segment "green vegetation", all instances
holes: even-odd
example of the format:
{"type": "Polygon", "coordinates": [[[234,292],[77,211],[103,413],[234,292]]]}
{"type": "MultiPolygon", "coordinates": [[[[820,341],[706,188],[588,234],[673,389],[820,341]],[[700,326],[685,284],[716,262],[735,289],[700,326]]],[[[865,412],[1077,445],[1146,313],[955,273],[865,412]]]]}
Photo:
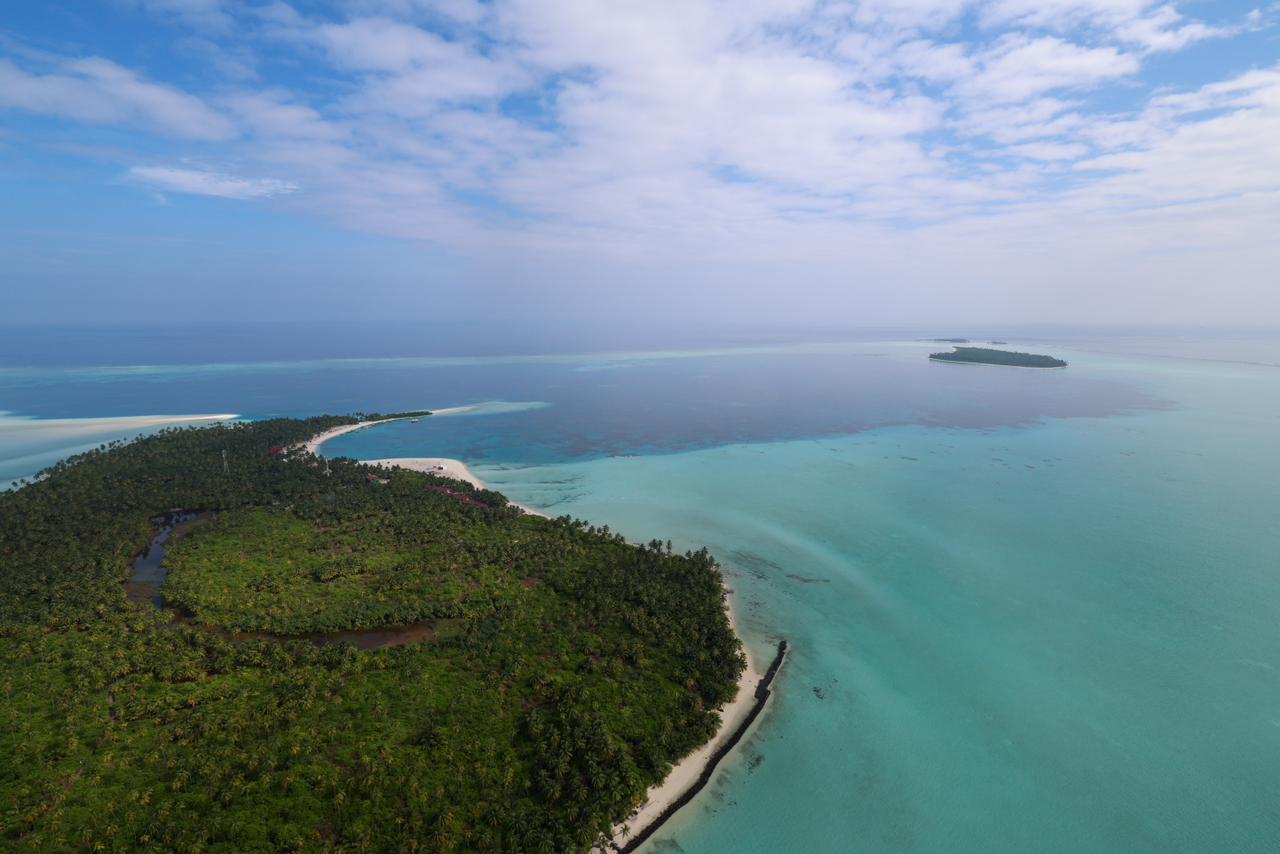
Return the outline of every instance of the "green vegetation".
{"type": "Polygon", "coordinates": [[[356,413],[351,417],[355,422],[366,421],[380,421],[402,419],[417,417],[423,417],[431,415],[431,411],[425,410],[410,411],[387,413],[356,413]]]}
{"type": "Polygon", "coordinates": [[[495,493],[412,471],[380,472],[387,484],[368,481],[370,466],[332,459],[328,476],[311,455],[271,453],[353,419],[329,417],[180,430],[100,449],[53,467],[42,480],[0,497],[0,847],[17,851],[93,848],[242,852],[288,850],[581,851],[634,807],[674,761],[710,737],[744,663],[724,613],[720,572],[706,551],[679,555],[655,542],[641,548],[578,521],[527,516],[495,493]],[[132,561],[154,535],[156,518],[176,508],[213,513],[173,542],[165,597],[193,613],[192,619],[125,598],[122,585],[132,561]],[[282,635],[403,624],[417,619],[439,623],[425,641],[363,652],[347,642],[321,645],[282,635]],[[242,639],[207,626],[262,630],[282,637],[242,639]]]}
{"type": "MultiPolygon", "coordinates": [[[[457,617],[495,604],[516,605],[527,596],[503,537],[495,537],[488,526],[458,526],[448,539],[440,539],[430,513],[399,511],[389,517],[357,515],[317,523],[286,511],[252,508],[224,513],[213,524],[193,531],[170,548],[166,563],[171,572],[164,588],[165,601],[192,613],[198,622],[243,631],[301,634],[403,625],[429,619],[457,617]]],[[[526,529],[525,552],[548,536],[548,526],[531,516],[509,526],[514,530],[526,529]]],[[[550,570],[523,554],[519,567],[526,577],[542,576],[550,570]]]]}
{"type": "Polygon", "coordinates": [[[1048,356],[975,347],[955,347],[952,353],[932,353],[929,358],[939,361],[985,364],[1040,368],[1050,368],[1065,367],[1067,362],[1048,356]]]}

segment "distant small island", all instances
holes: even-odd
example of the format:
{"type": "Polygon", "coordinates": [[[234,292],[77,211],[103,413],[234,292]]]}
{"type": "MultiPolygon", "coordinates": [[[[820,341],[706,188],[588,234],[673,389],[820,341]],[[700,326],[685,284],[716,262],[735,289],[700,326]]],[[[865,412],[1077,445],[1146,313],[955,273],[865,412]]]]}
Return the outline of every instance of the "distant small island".
{"type": "Polygon", "coordinates": [[[1038,368],[1059,368],[1067,366],[1067,362],[1047,355],[1033,354],[976,347],[955,347],[952,353],[934,353],[929,356],[931,360],[948,362],[997,365],[1038,368]]]}
{"type": "Polygon", "coordinates": [[[932,343],[965,344],[971,343],[969,338],[929,338],[927,339],[918,339],[921,341],[932,343]]]}

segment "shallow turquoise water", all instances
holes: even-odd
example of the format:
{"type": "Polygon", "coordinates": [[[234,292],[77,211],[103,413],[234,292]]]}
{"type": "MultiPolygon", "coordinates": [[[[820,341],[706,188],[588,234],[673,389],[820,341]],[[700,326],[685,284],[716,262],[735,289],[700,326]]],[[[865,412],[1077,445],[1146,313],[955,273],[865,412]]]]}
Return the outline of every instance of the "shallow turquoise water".
{"type": "Polygon", "coordinates": [[[693,852],[854,851],[1274,851],[1280,844],[1280,380],[1273,348],[1226,354],[1215,341],[1101,342],[1041,347],[1072,361],[1062,372],[926,364],[923,345],[891,342],[722,353],[484,361],[404,360],[103,371],[16,371],[0,378],[0,409],[49,416],[229,411],[251,415],[463,404],[490,400],[539,401],[542,407],[493,407],[484,415],[405,422],[352,434],[327,445],[327,452],[359,457],[458,455],[516,501],[609,524],[635,541],[672,538],[681,547],[710,546],[726,565],[748,644],[762,658],[782,635],[793,647],[770,712],[704,793],[647,847],[693,852]]]}
{"type": "Polygon", "coordinates": [[[637,539],[672,535],[682,544],[707,543],[727,564],[751,645],[761,655],[779,634],[794,642],[777,701],[758,732],[707,792],[648,847],[692,852],[807,851],[1272,851],[1280,841],[1280,490],[1280,386],[1274,369],[1192,363],[1175,366],[1077,357],[1077,370],[1134,377],[1178,404],[1172,410],[1096,419],[1059,419],[1028,428],[972,430],[891,427],[843,438],[732,446],[682,454],[478,472],[514,498],[601,521],[637,539]]]}

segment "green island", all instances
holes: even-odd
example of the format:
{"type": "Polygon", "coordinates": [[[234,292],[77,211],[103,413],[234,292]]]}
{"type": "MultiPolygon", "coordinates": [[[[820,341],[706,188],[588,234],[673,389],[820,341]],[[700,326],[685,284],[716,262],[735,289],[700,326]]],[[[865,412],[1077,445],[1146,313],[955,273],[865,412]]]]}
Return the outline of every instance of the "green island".
{"type": "Polygon", "coordinates": [[[951,353],[934,353],[929,356],[931,360],[947,362],[1011,366],[1037,368],[1059,368],[1067,366],[1067,362],[1050,356],[985,348],[956,346],[951,353]]]}
{"type": "Polygon", "coordinates": [[[623,821],[676,761],[712,737],[746,663],[726,614],[722,573],[706,550],[681,554],[656,541],[640,547],[578,520],[527,515],[498,493],[432,475],[331,458],[326,466],[298,446],[320,432],[371,416],[273,420],[168,431],[130,443],[115,443],[60,463],[19,489],[0,495],[0,843],[6,850],[321,851],[585,851],[623,821]],[[199,516],[170,535],[162,601],[127,594],[135,562],[179,511],[199,516]],[[412,625],[419,631],[384,645],[359,643],[351,636],[412,625]]]}

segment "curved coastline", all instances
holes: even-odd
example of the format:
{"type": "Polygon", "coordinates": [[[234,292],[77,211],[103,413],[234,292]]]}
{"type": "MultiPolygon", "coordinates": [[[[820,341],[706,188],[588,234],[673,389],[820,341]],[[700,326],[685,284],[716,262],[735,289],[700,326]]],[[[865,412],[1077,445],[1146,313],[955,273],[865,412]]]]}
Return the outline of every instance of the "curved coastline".
{"type": "MultiPolygon", "coordinates": [[[[701,791],[720,762],[739,742],[764,710],[771,693],[770,686],[785,657],[787,646],[785,640],[780,642],[778,653],[767,672],[761,672],[750,650],[742,644],[746,665],[739,678],[734,698],[721,709],[721,725],[713,737],[675,764],[662,781],[649,788],[645,801],[630,815],[625,823],[614,827],[612,837],[604,847],[597,847],[592,850],[632,852],[701,791]]],[[[423,458],[388,458],[359,461],[371,465],[404,468],[462,480],[480,489],[491,488],[459,459],[423,458]]],[[[302,445],[306,451],[319,456],[319,448],[329,439],[397,418],[336,426],[318,434],[302,445]]],[[[733,590],[725,585],[725,607],[732,631],[740,640],[742,636],[733,604],[733,590]]],[[[515,503],[523,511],[548,518],[546,513],[515,503]]]]}
{"type": "MultiPolygon", "coordinates": [[[[463,481],[478,489],[490,489],[488,485],[471,471],[465,463],[457,459],[437,457],[405,457],[358,460],[359,463],[383,467],[396,467],[463,481]]],[[[331,439],[375,425],[425,416],[404,416],[395,418],[373,420],[337,426],[321,432],[300,446],[306,452],[319,456],[321,446],[331,439]]],[[[528,514],[550,518],[547,514],[515,502],[510,503],[528,514]]],[[[449,409],[433,410],[433,414],[458,412],[470,407],[454,407],[449,409]]]]}
{"type": "MultiPolygon", "coordinates": [[[[627,838],[626,843],[619,845],[615,837],[610,846],[622,854],[630,854],[635,851],[659,830],[663,824],[694,799],[710,781],[718,765],[737,745],[747,733],[754,722],[764,711],[772,694],[772,685],[786,657],[789,648],[787,640],[779,640],[776,654],[769,668],[757,683],[752,695],[753,702],[743,718],[725,735],[724,726],[710,744],[714,744],[715,748],[705,762],[701,763],[701,770],[697,778],[673,799],[655,816],[627,838]]],[[[740,683],[740,695],[743,690],[740,683]]]]}
{"type": "MultiPolygon", "coordinates": [[[[620,851],[627,852],[634,851],[681,808],[691,801],[706,784],[715,768],[740,740],[763,709],[768,697],[758,698],[759,689],[772,679],[777,667],[770,667],[770,673],[762,673],[745,643],[742,649],[748,665],[739,677],[734,698],[720,710],[721,724],[713,737],[675,764],[662,781],[649,788],[645,801],[630,814],[625,823],[613,827],[613,835],[604,847],[597,846],[592,852],[620,851]]],[[[726,587],[726,612],[735,636],[742,637],[732,604],[732,589],[726,587]]]]}
{"type": "MultiPolygon", "coordinates": [[[[466,464],[459,460],[451,458],[424,458],[387,458],[358,461],[364,464],[386,467],[397,467],[443,477],[449,477],[466,482],[478,489],[491,489],[486,483],[472,472],[466,464]]],[[[516,502],[508,502],[526,513],[547,518],[551,518],[548,514],[516,502]]]]}
{"type": "Polygon", "coordinates": [[[399,417],[364,421],[352,424],[340,425],[321,432],[301,445],[302,450],[319,456],[319,449],[321,445],[330,440],[339,436],[375,425],[414,418],[423,416],[401,416],[399,417]]]}

